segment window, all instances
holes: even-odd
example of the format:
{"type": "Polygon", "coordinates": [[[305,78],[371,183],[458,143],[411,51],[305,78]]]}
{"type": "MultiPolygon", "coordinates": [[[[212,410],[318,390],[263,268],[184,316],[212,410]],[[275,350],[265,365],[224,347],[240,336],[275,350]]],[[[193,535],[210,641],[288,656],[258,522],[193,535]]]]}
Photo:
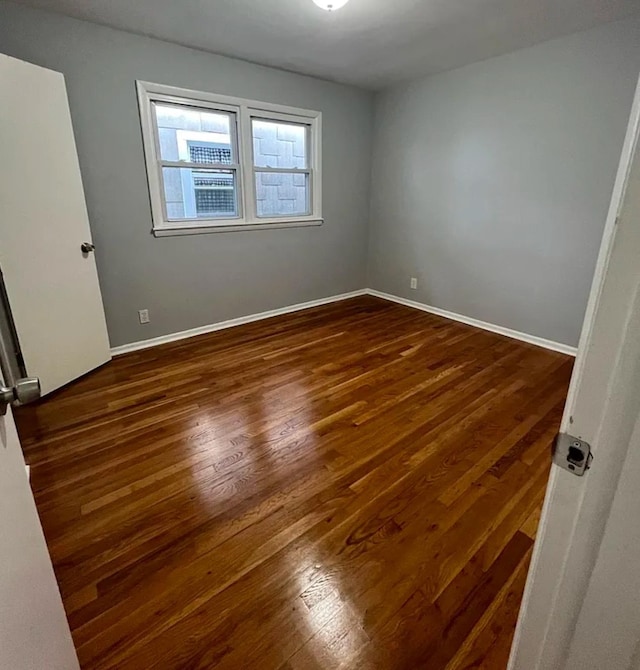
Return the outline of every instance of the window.
{"type": "Polygon", "coordinates": [[[184,90],[138,81],[138,93],[153,219],[153,229],[156,236],[210,231],[261,228],[272,226],[317,225],[322,222],[321,213],[320,135],[321,115],[317,112],[184,90]]]}
{"type": "Polygon", "coordinates": [[[257,217],[297,215],[305,216],[311,214],[309,196],[310,172],[308,162],[307,138],[309,126],[302,124],[287,123],[252,117],[253,167],[256,191],[257,217]]]}

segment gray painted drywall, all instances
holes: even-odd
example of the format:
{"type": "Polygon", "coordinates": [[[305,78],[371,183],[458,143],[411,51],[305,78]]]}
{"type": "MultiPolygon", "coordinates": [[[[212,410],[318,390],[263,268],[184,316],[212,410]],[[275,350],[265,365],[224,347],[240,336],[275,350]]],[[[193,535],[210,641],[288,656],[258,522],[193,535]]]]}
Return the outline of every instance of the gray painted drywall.
{"type": "Polygon", "coordinates": [[[577,342],[640,63],[640,18],[615,23],[394,88],[377,96],[370,224],[368,232],[372,95],[359,90],[214,55],[0,1],[0,51],[63,72],[66,77],[111,340],[114,346],[368,286],[475,318],[572,345],[577,342]],[[319,227],[153,239],[134,82],[141,79],[310,108],[323,111],[324,207],[326,223],[319,227]],[[149,308],[151,324],[138,325],[137,309],[149,308]],[[419,277],[419,290],[409,290],[410,276],[419,277]]]}
{"type": "Polygon", "coordinates": [[[65,75],[79,154],[111,343],[115,346],[224,320],[362,288],[365,284],[373,95],[361,90],[207,53],[0,1],[0,51],[61,72],[65,75]],[[134,80],[138,79],[318,110],[323,113],[323,226],[315,227],[157,238],[151,236],[151,217],[134,80]],[[138,325],[137,309],[149,308],[151,324],[138,325]]]}
{"type": "Polygon", "coordinates": [[[610,24],[382,92],[376,105],[368,282],[372,288],[569,345],[577,344],[640,65],[640,19],[633,19],[610,24]],[[419,290],[409,290],[410,276],[419,277],[419,290]]]}

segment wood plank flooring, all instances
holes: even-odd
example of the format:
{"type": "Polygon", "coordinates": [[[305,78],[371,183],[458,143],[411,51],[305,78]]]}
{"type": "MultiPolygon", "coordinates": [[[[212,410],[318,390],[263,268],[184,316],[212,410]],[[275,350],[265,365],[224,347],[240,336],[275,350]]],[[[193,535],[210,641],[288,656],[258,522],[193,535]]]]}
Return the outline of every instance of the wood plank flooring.
{"type": "Polygon", "coordinates": [[[573,360],[568,357],[371,297],[361,297],[120,357],[36,406],[22,408],[17,417],[36,499],[83,669],[202,668],[280,670],[505,668],[550,464],[550,446],[559,423],[573,360]]]}

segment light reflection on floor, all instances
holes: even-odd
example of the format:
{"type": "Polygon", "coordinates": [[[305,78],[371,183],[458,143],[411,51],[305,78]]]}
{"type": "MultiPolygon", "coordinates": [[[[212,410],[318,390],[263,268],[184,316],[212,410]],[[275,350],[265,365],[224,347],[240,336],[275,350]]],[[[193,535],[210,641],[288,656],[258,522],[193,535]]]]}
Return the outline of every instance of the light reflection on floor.
{"type": "MultiPolygon", "coordinates": [[[[297,622],[300,634],[305,643],[298,653],[302,658],[297,659],[296,667],[304,667],[308,663],[309,667],[326,668],[336,668],[349,667],[350,662],[369,639],[361,625],[362,617],[351,600],[343,591],[337,571],[326,567],[322,562],[316,562],[306,570],[296,570],[300,592],[299,603],[296,609],[299,616],[297,622]]],[[[309,551],[307,556],[313,553],[309,551]]]]}
{"type": "Polygon", "coordinates": [[[319,438],[312,429],[314,412],[310,402],[301,402],[301,398],[309,394],[304,381],[295,380],[278,390],[259,396],[246,397],[241,407],[235,406],[233,412],[227,412],[221,407],[216,411],[209,408],[205,416],[201,415],[189,426],[197,437],[189,444],[192,479],[199,497],[212,514],[228,508],[237,498],[255,494],[263,484],[272,488],[275,481],[283,489],[292,483],[280,473],[286,473],[288,469],[280,467],[282,459],[303,458],[309,467],[320,458],[316,448],[319,438]],[[287,398],[296,397],[296,412],[293,416],[287,413],[287,398]],[[219,474],[212,480],[209,468],[213,468],[219,474]],[[300,440],[304,440],[304,453],[300,454],[300,440]],[[193,454],[201,454],[195,460],[193,454]],[[224,452],[225,458],[217,457],[224,452]]]}

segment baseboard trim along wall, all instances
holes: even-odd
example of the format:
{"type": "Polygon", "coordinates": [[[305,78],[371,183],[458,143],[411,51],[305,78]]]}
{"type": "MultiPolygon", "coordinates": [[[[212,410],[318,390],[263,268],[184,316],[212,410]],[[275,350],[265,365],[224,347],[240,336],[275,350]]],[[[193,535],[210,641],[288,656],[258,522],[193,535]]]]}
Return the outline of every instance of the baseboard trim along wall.
{"type": "Polygon", "coordinates": [[[423,311],[505,336],[568,355],[575,356],[577,352],[577,348],[511,329],[479,320],[425,304],[368,288],[367,293],[374,296],[423,311]]]}
{"type": "Polygon", "coordinates": [[[371,289],[362,289],[346,293],[332,296],[224,321],[150,339],[136,342],[112,348],[110,353],[114,356],[137,351],[245,324],[336,302],[367,294],[406,306],[525,342],[551,350],[573,356],[577,354],[577,348],[486,322],[411,300],[371,289]]]}
{"type": "Polygon", "coordinates": [[[145,349],[225,329],[277,316],[295,312],[340,301],[367,294],[366,288],[346,293],[310,301],[224,321],[191,329],[111,348],[111,354],[115,356],[145,349]]]}

